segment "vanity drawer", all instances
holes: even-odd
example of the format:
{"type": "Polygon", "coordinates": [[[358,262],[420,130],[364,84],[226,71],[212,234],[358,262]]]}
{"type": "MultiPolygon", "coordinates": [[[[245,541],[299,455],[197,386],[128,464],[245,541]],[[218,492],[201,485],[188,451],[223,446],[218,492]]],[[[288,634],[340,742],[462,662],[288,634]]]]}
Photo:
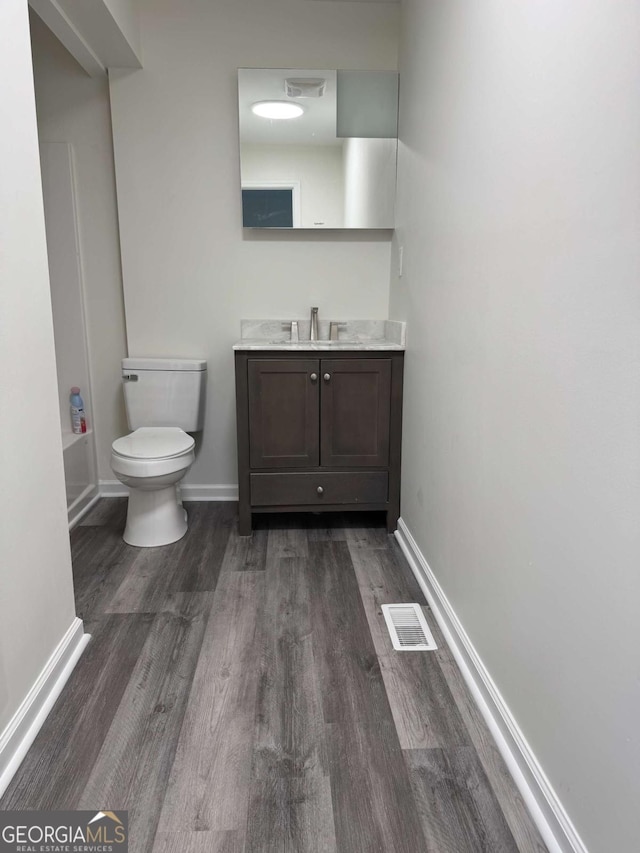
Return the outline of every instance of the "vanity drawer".
{"type": "Polygon", "coordinates": [[[358,472],[292,473],[255,473],[250,475],[251,489],[251,502],[253,506],[301,505],[386,503],[388,499],[388,472],[358,472]]]}

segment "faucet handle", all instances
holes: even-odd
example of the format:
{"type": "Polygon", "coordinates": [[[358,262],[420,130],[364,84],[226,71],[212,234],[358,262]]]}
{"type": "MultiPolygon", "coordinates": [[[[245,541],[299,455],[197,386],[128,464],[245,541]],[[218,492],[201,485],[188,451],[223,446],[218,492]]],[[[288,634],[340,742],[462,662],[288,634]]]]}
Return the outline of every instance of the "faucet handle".
{"type": "Polygon", "coordinates": [[[285,330],[290,331],[290,341],[296,342],[299,341],[299,329],[297,320],[293,320],[291,321],[287,321],[282,323],[282,329],[285,330]]]}
{"type": "Polygon", "coordinates": [[[347,324],[344,322],[330,321],[330,331],[329,340],[334,341],[339,340],[339,328],[347,324]]]}

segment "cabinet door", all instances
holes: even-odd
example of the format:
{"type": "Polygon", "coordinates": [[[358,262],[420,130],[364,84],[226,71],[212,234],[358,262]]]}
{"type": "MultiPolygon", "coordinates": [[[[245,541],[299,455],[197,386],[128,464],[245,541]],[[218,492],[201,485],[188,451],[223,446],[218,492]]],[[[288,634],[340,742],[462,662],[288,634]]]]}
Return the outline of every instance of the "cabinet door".
{"type": "Polygon", "coordinates": [[[250,441],[250,467],[255,468],[288,468],[317,466],[319,462],[319,359],[249,359],[248,364],[249,427],[250,441]]]}
{"type": "Polygon", "coordinates": [[[364,358],[360,359],[322,359],[320,366],[321,376],[321,465],[329,467],[386,467],[389,463],[390,406],[391,390],[391,359],[364,358]]]}

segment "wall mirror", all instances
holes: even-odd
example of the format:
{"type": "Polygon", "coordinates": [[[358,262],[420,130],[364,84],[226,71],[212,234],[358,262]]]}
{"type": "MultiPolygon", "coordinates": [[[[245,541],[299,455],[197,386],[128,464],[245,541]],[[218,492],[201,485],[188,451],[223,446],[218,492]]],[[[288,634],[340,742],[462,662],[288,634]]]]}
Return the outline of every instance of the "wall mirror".
{"type": "Polygon", "coordinates": [[[397,143],[398,73],[386,71],[352,71],[289,69],[243,69],[238,70],[240,150],[243,226],[248,228],[315,229],[389,229],[394,227],[397,143]]]}

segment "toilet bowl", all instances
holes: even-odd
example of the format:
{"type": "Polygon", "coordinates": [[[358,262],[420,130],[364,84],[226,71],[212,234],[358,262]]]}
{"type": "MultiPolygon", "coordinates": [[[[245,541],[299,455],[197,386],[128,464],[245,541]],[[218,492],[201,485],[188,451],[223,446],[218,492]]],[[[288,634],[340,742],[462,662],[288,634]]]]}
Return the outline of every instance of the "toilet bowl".
{"type": "Polygon", "coordinates": [[[195,440],[180,428],[172,427],[141,427],[129,434],[114,441],[112,446],[111,467],[118,479],[130,489],[126,526],[123,537],[128,544],[139,547],[151,547],[169,544],[183,537],[187,529],[186,513],[179,501],[176,488],[195,460],[194,450],[195,440]]]}

